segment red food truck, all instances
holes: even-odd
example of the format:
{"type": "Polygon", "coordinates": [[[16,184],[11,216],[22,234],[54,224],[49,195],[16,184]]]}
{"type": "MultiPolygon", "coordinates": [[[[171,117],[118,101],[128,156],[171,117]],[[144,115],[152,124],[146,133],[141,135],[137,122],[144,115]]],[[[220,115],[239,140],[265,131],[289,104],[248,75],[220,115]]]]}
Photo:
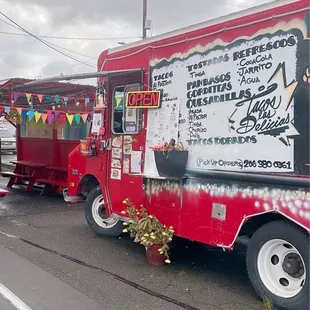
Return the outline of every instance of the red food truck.
{"type": "MultiPolygon", "coordinates": [[[[278,1],[145,40],[104,51],[98,59],[98,73],[91,75],[99,78],[89,135],[69,153],[65,181],[64,200],[74,202],[85,199],[85,213],[88,224],[98,235],[119,236],[122,230],[124,199],[129,198],[137,205],[142,204],[162,222],[175,228],[175,235],[231,251],[239,238],[248,239],[247,256],[247,269],[252,285],[260,297],[270,299],[275,306],[291,309],[309,310],[309,234],[310,230],[309,155],[309,95],[310,79],[309,48],[309,0],[278,1]],[[155,147],[172,139],[183,146],[185,151],[172,151],[161,158],[155,147]]],[[[70,77],[61,76],[50,80],[63,80],[70,77]]]]}

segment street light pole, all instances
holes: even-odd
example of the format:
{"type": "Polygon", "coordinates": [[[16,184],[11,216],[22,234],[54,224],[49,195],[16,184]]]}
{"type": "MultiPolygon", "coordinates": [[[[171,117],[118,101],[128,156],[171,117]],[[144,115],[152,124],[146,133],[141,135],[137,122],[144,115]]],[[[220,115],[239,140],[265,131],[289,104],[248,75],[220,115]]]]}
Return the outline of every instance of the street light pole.
{"type": "Polygon", "coordinates": [[[142,39],[146,39],[147,33],[146,25],[147,11],[147,0],[143,0],[143,15],[142,28],[143,26],[142,33],[142,39]]]}

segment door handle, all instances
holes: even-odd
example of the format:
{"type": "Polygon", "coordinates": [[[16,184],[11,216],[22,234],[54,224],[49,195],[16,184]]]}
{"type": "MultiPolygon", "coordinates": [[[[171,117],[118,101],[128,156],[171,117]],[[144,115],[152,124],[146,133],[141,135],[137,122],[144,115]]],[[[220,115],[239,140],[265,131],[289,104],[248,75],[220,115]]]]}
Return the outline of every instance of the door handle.
{"type": "Polygon", "coordinates": [[[112,147],[111,142],[111,138],[109,138],[107,139],[106,150],[111,151],[112,147]]]}

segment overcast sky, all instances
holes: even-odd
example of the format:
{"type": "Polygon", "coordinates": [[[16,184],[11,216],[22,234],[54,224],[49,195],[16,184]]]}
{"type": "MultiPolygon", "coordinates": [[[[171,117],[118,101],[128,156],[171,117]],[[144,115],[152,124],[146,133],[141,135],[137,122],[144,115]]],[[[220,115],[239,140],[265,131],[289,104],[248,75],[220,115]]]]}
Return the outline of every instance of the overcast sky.
{"type": "MultiPolygon", "coordinates": [[[[34,78],[76,73],[96,71],[96,62],[100,52],[105,49],[117,46],[119,41],[129,42],[136,41],[141,37],[142,0],[0,0],[0,11],[6,15],[16,23],[37,36],[47,36],[42,38],[59,50],[87,64],[82,64],[57,52],[16,28],[14,24],[0,14],[0,80],[12,77],[34,78]],[[71,38],[112,38],[104,40],[86,40],[82,39],[76,40],[71,38]],[[52,38],[52,37],[65,37],[68,39],[52,38]],[[71,53],[73,51],[80,54],[71,53]]],[[[152,30],[148,33],[152,36],[241,10],[271,1],[269,0],[154,0],[148,0],[148,17],[152,22],[152,30]]]]}

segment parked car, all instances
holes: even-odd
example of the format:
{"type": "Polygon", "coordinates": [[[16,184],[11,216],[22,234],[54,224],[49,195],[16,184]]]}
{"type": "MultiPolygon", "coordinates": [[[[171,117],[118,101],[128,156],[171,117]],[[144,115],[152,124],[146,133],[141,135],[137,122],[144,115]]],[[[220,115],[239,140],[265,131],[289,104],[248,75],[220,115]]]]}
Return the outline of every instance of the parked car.
{"type": "Polygon", "coordinates": [[[1,149],[1,152],[11,152],[14,154],[16,154],[16,138],[8,129],[4,128],[0,128],[1,149]]]}

